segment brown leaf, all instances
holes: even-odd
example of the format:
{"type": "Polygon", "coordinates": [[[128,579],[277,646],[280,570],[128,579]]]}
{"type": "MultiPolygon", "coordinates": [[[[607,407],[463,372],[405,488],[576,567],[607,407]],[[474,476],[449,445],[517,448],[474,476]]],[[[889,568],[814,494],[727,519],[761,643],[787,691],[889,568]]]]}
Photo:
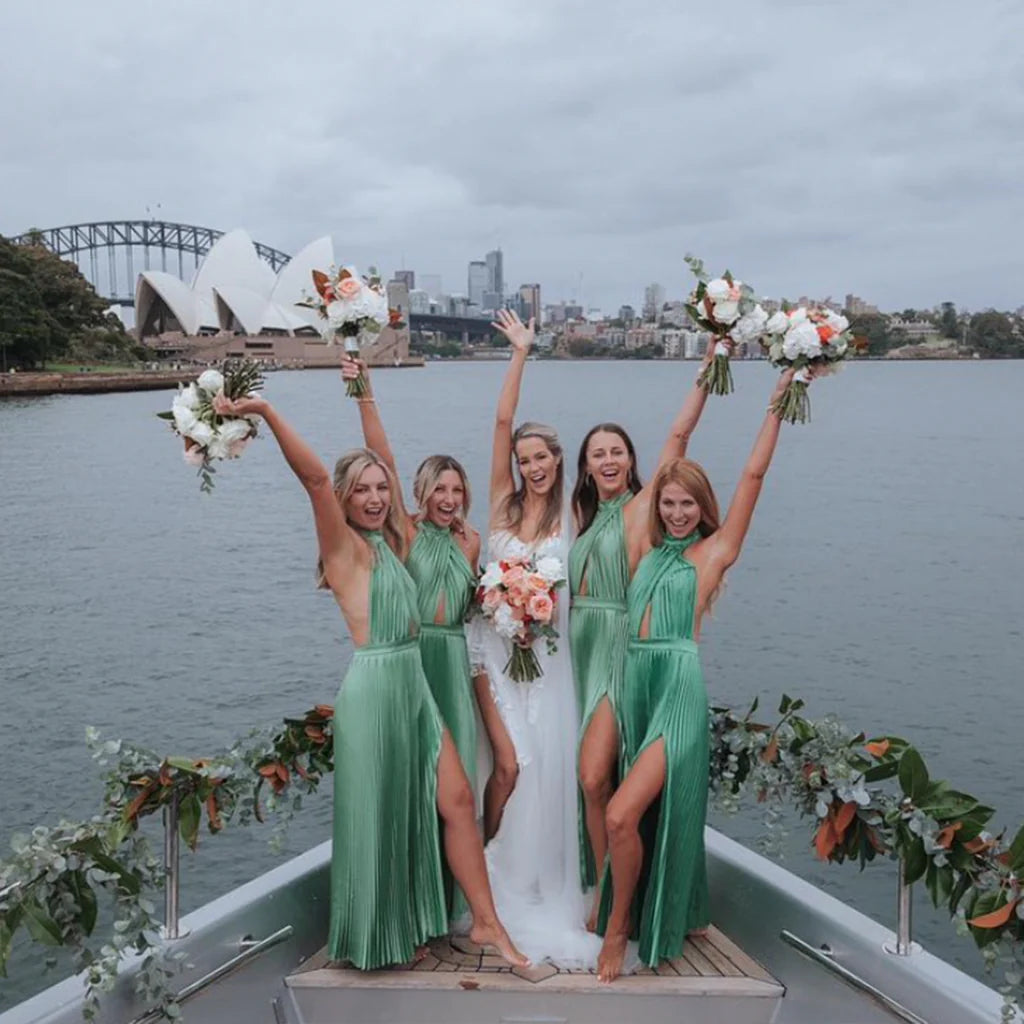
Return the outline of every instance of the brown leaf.
{"type": "Polygon", "coordinates": [[[156,788],[155,782],[149,782],[143,789],[127,806],[124,813],[124,817],[126,821],[131,821],[135,819],[148,798],[156,788]]]}
{"type": "Polygon", "coordinates": [[[312,270],[312,277],[315,288],[319,295],[323,298],[329,284],[329,279],[328,275],[318,270],[312,270]]]}
{"type": "Polygon", "coordinates": [[[158,780],[161,786],[168,787],[172,785],[173,781],[168,763],[166,761],[161,764],[158,777],[158,780]]]}
{"type": "Polygon", "coordinates": [[[339,282],[352,277],[352,273],[346,268],[342,268],[338,274],[338,278],[339,282]]]}
{"type": "Polygon", "coordinates": [[[870,742],[865,744],[865,748],[869,754],[876,758],[881,758],[886,754],[890,746],[890,742],[886,739],[870,742]]]}
{"type": "Polygon", "coordinates": [[[216,832],[221,830],[223,826],[220,817],[215,796],[211,793],[206,802],[206,808],[209,819],[211,829],[216,832]]]}
{"type": "Polygon", "coordinates": [[[837,843],[837,838],[834,831],[831,819],[825,819],[821,824],[815,835],[814,842],[818,857],[824,860],[828,860],[837,843]]]}
{"type": "Polygon", "coordinates": [[[777,737],[773,736],[760,755],[762,761],[769,764],[775,762],[778,756],[778,741],[777,737]]]}
{"type": "Polygon", "coordinates": [[[883,853],[887,852],[885,846],[875,829],[870,826],[865,825],[864,830],[869,842],[876,852],[883,853]]]}
{"type": "Polygon", "coordinates": [[[991,912],[969,920],[968,924],[974,927],[986,929],[997,928],[1007,923],[1013,914],[1020,897],[1008,901],[1003,907],[991,912]]]}
{"type": "Polygon", "coordinates": [[[936,835],[935,844],[944,849],[948,849],[951,847],[956,831],[962,827],[962,822],[957,822],[956,824],[947,826],[936,835]]]}
{"type": "Polygon", "coordinates": [[[317,704],[313,710],[324,719],[332,719],[334,712],[333,706],[324,704],[317,704]]]}
{"type": "Polygon", "coordinates": [[[996,845],[995,840],[991,839],[986,840],[979,836],[963,844],[965,849],[972,854],[979,854],[986,851],[996,845]]]}
{"type": "Polygon", "coordinates": [[[265,778],[269,779],[275,777],[277,774],[277,767],[276,763],[269,763],[261,766],[257,769],[259,774],[265,778]]]}
{"type": "Polygon", "coordinates": [[[835,815],[833,826],[838,840],[842,839],[846,831],[855,818],[858,805],[855,801],[850,801],[843,804],[835,815]]]}
{"type": "Polygon", "coordinates": [[[306,736],[318,744],[325,742],[325,736],[322,730],[319,726],[307,725],[304,730],[306,736]]]}
{"type": "Polygon", "coordinates": [[[276,766],[276,772],[279,779],[286,784],[290,781],[290,774],[288,768],[282,763],[278,763],[276,766]]]}
{"type": "Polygon", "coordinates": [[[460,987],[466,990],[477,990],[480,986],[479,982],[464,978],[459,981],[460,987]]]}

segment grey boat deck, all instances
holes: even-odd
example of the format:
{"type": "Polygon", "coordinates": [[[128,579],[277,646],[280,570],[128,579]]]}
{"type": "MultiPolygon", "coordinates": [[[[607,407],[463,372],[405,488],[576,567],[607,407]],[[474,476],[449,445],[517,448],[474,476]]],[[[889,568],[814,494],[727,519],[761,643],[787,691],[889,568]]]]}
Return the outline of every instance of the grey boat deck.
{"type": "Polygon", "coordinates": [[[501,958],[489,955],[469,940],[457,937],[434,940],[422,961],[367,973],[327,963],[325,949],[312,957],[286,980],[294,1019],[305,1024],[347,1023],[368,1020],[407,1021],[423,1024],[487,1021],[605,1021],[642,1020],[647,1024],[713,1024],[770,1024],[776,1015],[785,987],[720,931],[712,927],[706,936],[688,939],[682,957],[620,977],[612,986],[600,984],[594,970],[561,968],[549,962],[524,969],[509,967],[501,958]]]}

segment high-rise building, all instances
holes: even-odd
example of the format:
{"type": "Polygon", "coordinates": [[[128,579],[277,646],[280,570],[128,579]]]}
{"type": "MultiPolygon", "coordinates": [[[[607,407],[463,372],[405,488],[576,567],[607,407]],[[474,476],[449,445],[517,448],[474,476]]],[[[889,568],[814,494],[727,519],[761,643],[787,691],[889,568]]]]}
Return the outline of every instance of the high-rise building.
{"type": "Polygon", "coordinates": [[[645,288],[644,295],[643,316],[646,321],[656,320],[665,300],[665,290],[659,283],[651,283],[645,288]]]}
{"type": "Polygon", "coordinates": [[[429,314],[431,311],[431,302],[430,297],[424,289],[413,289],[409,293],[410,314],[429,314]]]}
{"type": "Polygon", "coordinates": [[[403,282],[410,292],[416,287],[415,282],[415,272],[412,270],[396,270],[394,273],[394,280],[403,282]]]}
{"type": "Polygon", "coordinates": [[[622,305],[618,312],[618,319],[628,324],[637,317],[634,308],[630,305],[622,305]]]}
{"type": "Polygon", "coordinates": [[[467,285],[468,297],[470,304],[483,308],[484,291],[488,291],[488,267],[485,261],[471,261],[468,266],[468,278],[467,285]]]}
{"type": "Polygon", "coordinates": [[[492,312],[504,307],[503,296],[496,292],[485,290],[483,294],[482,306],[483,310],[492,312]]]}
{"type": "Polygon", "coordinates": [[[410,290],[405,281],[397,278],[387,283],[386,295],[389,308],[398,311],[404,321],[408,323],[410,311],[410,290]]]}
{"type": "Polygon", "coordinates": [[[503,255],[500,248],[487,253],[485,259],[487,270],[487,285],[485,290],[495,294],[500,298],[495,308],[502,305],[505,293],[503,271],[503,255]]]}
{"type": "Polygon", "coordinates": [[[428,294],[431,299],[435,299],[443,293],[441,276],[436,274],[420,274],[420,280],[419,287],[428,294]]]}
{"type": "Polygon", "coordinates": [[[540,288],[538,283],[521,285],[519,290],[520,314],[525,321],[532,317],[536,318],[537,327],[542,323],[542,310],[540,288]]]}

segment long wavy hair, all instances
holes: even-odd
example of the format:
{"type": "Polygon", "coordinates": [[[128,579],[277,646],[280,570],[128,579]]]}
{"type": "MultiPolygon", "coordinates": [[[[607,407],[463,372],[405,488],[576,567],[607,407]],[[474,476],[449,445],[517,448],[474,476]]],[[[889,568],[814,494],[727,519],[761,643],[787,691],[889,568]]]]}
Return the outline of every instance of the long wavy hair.
{"type": "MultiPolygon", "coordinates": [[[[519,441],[534,437],[542,441],[557,461],[555,480],[546,498],[546,508],[538,527],[536,537],[546,537],[551,535],[560,527],[563,507],[564,473],[564,463],[563,450],[556,431],[552,428],[542,424],[528,421],[520,425],[512,435],[513,454],[519,441]]],[[[497,517],[499,524],[513,533],[517,532],[522,523],[527,487],[516,460],[516,472],[519,483],[515,491],[504,500],[497,517]]]]}
{"type": "Polygon", "coordinates": [[[461,514],[464,519],[468,515],[471,503],[471,493],[468,477],[462,464],[451,455],[430,455],[421,463],[416,472],[413,485],[413,495],[421,515],[425,518],[427,509],[427,501],[437,485],[443,473],[450,470],[459,475],[464,491],[464,496],[461,514]]]}
{"type": "Polygon", "coordinates": [[[597,511],[600,500],[596,482],[587,469],[587,448],[592,437],[599,432],[614,433],[622,439],[630,458],[630,467],[627,477],[627,486],[630,492],[635,495],[642,489],[642,483],[638,474],[635,447],[629,435],[620,425],[610,422],[596,424],[585,436],[579,450],[576,482],[572,493],[572,507],[578,526],[578,535],[582,535],[592,523],[597,511]]]}
{"type": "Polygon", "coordinates": [[[669,482],[679,484],[696,500],[701,513],[698,529],[702,537],[710,536],[720,527],[720,514],[716,496],[703,468],[693,460],[677,457],[661,467],[654,478],[649,513],[649,536],[652,547],[658,547],[663,543],[666,533],[659,511],[660,495],[669,482]]]}
{"type": "MultiPolygon", "coordinates": [[[[408,542],[403,515],[395,499],[398,485],[389,467],[375,452],[366,448],[357,448],[343,454],[336,462],[333,477],[333,487],[336,498],[343,511],[365,470],[375,466],[381,468],[385,474],[391,493],[391,500],[382,529],[385,541],[403,563],[408,553],[408,542]]],[[[316,576],[318,589],[330,589],[324,569],[322,556],[317,563],[316,576]]]]}

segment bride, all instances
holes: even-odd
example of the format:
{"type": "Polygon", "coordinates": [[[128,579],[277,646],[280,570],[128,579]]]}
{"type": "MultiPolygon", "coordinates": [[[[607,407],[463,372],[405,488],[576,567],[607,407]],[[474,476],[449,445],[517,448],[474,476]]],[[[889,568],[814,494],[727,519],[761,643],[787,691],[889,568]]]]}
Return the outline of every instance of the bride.
{"type": "MultiPolygon", "coordinates": [[[[575,763],[578,719],[568,640],[568,592],[560,589],[556,623],[560,638],[554,655],[540,642],[534,648],[543,674],[533,682],[515,683],[505,672],[510,650],[492,626],[477,619],[473,649],[476,693],[493,760],[484,794],[484,821],[487,863],[498,912],[518,947],[535,962],[550,958],[562,964],[593,966],[601,941],[584,928],[584,896],[579,883],[578,835],[576,826],[577,788],[575,763]]],[[[565,572],[569,550],[568,504],[564,499],[562,447],[550,427],[528,421],[512,431],[523,371],[534,336],[534,320],[525,326],[514,312],[501,310],[494,325],[511,342],[512,354],[497,407],[491,474],[488,562],[512,555],[559,558],[565,572]]]]}

